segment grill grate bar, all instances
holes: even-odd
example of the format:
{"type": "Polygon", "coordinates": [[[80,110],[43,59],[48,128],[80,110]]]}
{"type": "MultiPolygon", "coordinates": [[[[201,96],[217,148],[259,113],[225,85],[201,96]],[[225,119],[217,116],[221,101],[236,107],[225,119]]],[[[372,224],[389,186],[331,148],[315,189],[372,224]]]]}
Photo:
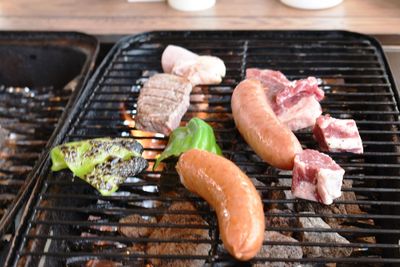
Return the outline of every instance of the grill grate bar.
{"type": "MultiPolygon", "coordinates": [[[[266,226],[268,231],[289,232],[300,242],[265,241],[263,245],[296,247],[352,249],[350,257],[334,257],[325,253],[323,258],[306,255],[301,259],[275,258],[271,255],[262,255],[247,264],[273,262],[322,264],[329,263],[364,263],[381,265],[400,262],[399,248],[400,230],[397,223],[400,219],[400,150],[397,93],[393,90],[392,81],[379,47],[368,38],[347,33],[273,32],[246,33],[242,32],[171,32],[146,34],[126,40],[113,51],[83,94],[71,117],[71,123],[65,126],[61,141],[78,140],[103,136],[136,138],[143,144],[150,163],[154,162],[154,156],[164,148],[167,138],[160,136],[144,136],[134,126],[137,98],[144,82],[153,74],[161,71],[160,56],[166,44],[182,45],[198,53],[220,56],[227,64],[227,74],[222,85],[202,87],[200,93],[192,93],[197,97],[182,121],[187,122],[192,116],[200,115],[214,127],[218,141],[225,156],[233,161],[257,183],[256,188],[262,196],[267,219],[294,220],[296,224],[266,226]],[[245,76],[246,67],[270,68],[280,70],[291,80],[316,75],[327,96],[322,103],[324,111],[338,117],[356,119],[364,142],[365,155],[355,155],[344,153],[330,154],[346,170],[345,181],[352,186],[343,188],[343,197],[330,206],[322,206],[313,202],[314,213],[301,213],[308,202],[284,197],[291,188],[280,179],[291,179],[291,172],[276,170],[263,163],[243,141],[236,129],[230,113],[230,96],[235,86],[245,76]],[[314,227],[302,228],[297,224],[301,218],[321,220],[331,224],[330,228],[314,227]],[[323,234],[338,234],[349,240],[348,244],[323,240],[323,234]],[[304,233],[319,233],[320,240],[302,240],[304,233]],[[272,209],[288,210],[292,210],[287,213],[273,213],[272,209]],[[148,145],[153,139],[158,146],[148,145]]],[[[222,248],[215,214],[202,199],[186,191],[180,182],[171,162],[166,164],[164,171],[148,171],[124,183],[115,195],[104,197],[78,179],[72,179],[70,172],[52,173],[43,169],[42,187],[37,191],[38,196],[29,209],[30,221],[22,235],[21,249],[17,252],[21,260],[30,259],[33,263],[54,261],[59,265],[85,266],[89,259],[102,259],[114,261],[122,265],[139,260],[145,265],[151,263],[151,259],[206,260],[210,265],[227,266],[238,264],[222,248]],[[122,253],[113,242],[118,242],[126,250],[129,246],[140,244],[150,246],[150,242],[185,244],[209,244],[210,248],[203,252],[175,255],[166,252],[154,253],[122,253]],[[208,238],[200,237],[195,240],[173,236],[128,237],[121,233],[120,226],[158,229],[162,227],[170,230],[201,229],[208,231],[208,238]],[[167,214],[171,216],[200,216],[208,223],[203,225],[158,221],[167,214]],[[169,210],[170,205],[188,201],[195,206],[196,210],[179,209],[169,210]],[[121,222],[130,215],[145,218],[157,218],[156,222],[121,222]],[[51,240],[51,250],[45,250],[43,244],[51,240]],[[108,232],[100,229],[114,228],[108,232]]],[[[309,131],[296,133],[304,146],[313,148],[317,145],[309,131]]]]}

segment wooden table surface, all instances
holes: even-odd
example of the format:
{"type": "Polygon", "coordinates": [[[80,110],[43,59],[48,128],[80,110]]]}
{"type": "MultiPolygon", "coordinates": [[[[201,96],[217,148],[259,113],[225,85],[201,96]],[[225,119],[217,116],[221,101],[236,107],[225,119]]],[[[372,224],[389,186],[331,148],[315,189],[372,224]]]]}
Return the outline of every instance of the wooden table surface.
{"type": "Polygon", "coordinates": [[[125,0],[5,0],[0,2],[0,30],[41,30],[64,31],[79,31],[100,36],[129,34],[152,30],[205,29],[342,29],[371,34],[400,34],[400,0],[346,0],[340,5],[329,9],[317,11],[308,11],[291,8],[282,4],[277,0],[217,0],[217,4],[213,8],[199,12],[182,12],[171,9],[165,2],[151,3],[129,3],[125,0]]]}

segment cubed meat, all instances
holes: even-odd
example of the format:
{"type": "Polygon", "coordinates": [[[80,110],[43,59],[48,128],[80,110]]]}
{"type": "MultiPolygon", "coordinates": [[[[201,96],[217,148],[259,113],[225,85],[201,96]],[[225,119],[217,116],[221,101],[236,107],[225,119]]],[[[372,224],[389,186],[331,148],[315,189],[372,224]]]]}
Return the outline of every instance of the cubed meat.
{"type": "Polygon", "coordinates": [[[292,183],[292,192],[295,197],[323,203],[328,205],[333,203],[333,200],[341,196],[341,189],[343,178],[345,171],[332,159],[327,155],[314,150],[306,149],[295,156],[294,163],[292,183]]]}
{"type": "Polygon", "coordinates": [[[329,115],[325,115],[317,118],[313,131],[314,138],[316,139],[322,149],[326,151],[335,152],[350,152],[359,154],[363,154],[363,147],[361,138],[359,134],[357,126],[355,121],[351,119],[338,119],[334,118],[329,115]]]}
{"type": "Polygon", "coordinates": [[[318,80],[314,77],[309,77],[305,79],[290,81],[280,72],[266,69],[262,70],[254,68],[246,69],[246,78],[259,79],[266,89],[265,91],[272,108],[280,121],[290,128],[293,132],[308,127],[314,126],[317,117],[321,115],[322,111],[321,107],[319,103],[324,97],[324,91],[318,87],[318,80]]]}
{"type": "Polygon", "coordinates": [[[187,78],[193,85],[205,85],[218,84],[222,82],[222,78],[226,75],[226,68],[224,62],[220,58],[212,56],[200,56],[184,48],[172,45],[169,45],[164,51],[162,55],[162,64],[164,72],[187,78]]]}
{"type": "Polygon", "coordinates": [[[290,106],[284,107],[285,108],[280,107],[276,112],[278,119],[290,129],[293,131],[295,131],[309,127],[314,125],[317,118],[322,114],[322,110],[320,104],[314,96],[307,96],[301,97],[298,102],[290,106]]]}
{"type": "Polygon", "coordinates": [[[192,89],[191,83],[187,79],[169,74],[156,74],[149,79],[144,85],[140,92],[137,104],[137,115],[135,120],[137,129],[141,130],[161,133],[165,135],[169,135],[171,131],[178,127],[183,116],[187,110],[190,104],[190,93],[192,89]]]}

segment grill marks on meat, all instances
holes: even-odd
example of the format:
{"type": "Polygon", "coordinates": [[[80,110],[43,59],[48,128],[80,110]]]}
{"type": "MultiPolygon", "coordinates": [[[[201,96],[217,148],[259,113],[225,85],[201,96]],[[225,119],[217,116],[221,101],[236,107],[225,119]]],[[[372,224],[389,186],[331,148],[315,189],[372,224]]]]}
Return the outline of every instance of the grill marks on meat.
{"type": "Polygon", "coordinates": [[[292,187],[292,194],[296,197],[313,201],[317,201],[328,205],[333,203],[333,199],[337,198],[341,196],[341,189],[344,172],[345,171],[328,156],[315,150],[306,149],[295,156],[293,172],[292,187]]]}
{"type": "Polygon", "coordinates": [[[357,126],[355,121],[351,119],[339,119],[333,118],[328,115],[317,117],[315,126],[313,130],[314,137],[319,144],[322,150],[333,152],[350,152],[359,154],[363,154],[363,147],[361,138],[358,131],[357,126]]]}
{"type": "MultiPolygon", "coordinates": [[[[188,239],[196,241],[199,240],[210,240],[208,228],[202,228],[208,225],[206,221],[200,216],[196,214],[180,214],[173,213],[169,214],[165,214],[159,222],[161,227],[154,229],[149,238],[162,240],[169,239],[188,239]],[[162,224],[183,225],[192,225],[196,228],[164,228],[162,224]]],[[[208,255],[212,244],[203,242],[174,242],[149,242],[147,246],[146,254],[157,255],[191,255],[192,257],[195,255],[201,256],[208,255]]],[[[161,259],[151,258],[150,262],[156,266],[202,266],[206,263],[204,259],[175,259],[171,258],[167,259],[161,259]]],[[[197,209],[189,202],[178,202],[171,205],[168,210],[170,212],[174,212],[184,211],[193,212],[197,209]]]]}
{"type": "Polygon", "coordinates": [[[156,132],[161,133],[165,135],[169,135],[171,131],[178,127],[182,118],[189,106],[190,93],[192,89],[192,86],[189,81],[183,78],[168,74],[156,74],[149,79],[141,90],[137,104],[136,127],[141,130],[156,132]]]}
{"type": "Polygon", "coordinates": [[[194,86],[199,85],[205,85],[218,84],[222,82],[222,78],[226,75],[226,68],[223,61],[217,57],[211,56],[200,56],[184,48],[173,45],[167,46],[162,55],[162,65],[164,72],[187,78],[194,86]]]}
{"type": "Polygon", "coordinates": [[[256,79],[262,82],[266,92],[267,97],[270,102],[273,109],[279,120],[287,126],[293,131],[295,131],[312,126],[314,125],[317,118],[323,113],[319,103],[324,97],[324,91],[318,87],[318,80],[314,77],[309,77],[306,79],[296,80],[291,82],[280,71],[253,69],[255,68],[246,69],[246,78],[256,79]]]}

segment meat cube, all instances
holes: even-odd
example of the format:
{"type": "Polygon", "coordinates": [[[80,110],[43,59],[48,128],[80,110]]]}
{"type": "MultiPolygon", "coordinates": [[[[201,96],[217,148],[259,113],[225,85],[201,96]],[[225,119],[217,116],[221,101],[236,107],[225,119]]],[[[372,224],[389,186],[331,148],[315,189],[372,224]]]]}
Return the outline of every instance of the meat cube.
{"type": "Polygon", "coordinates": [[[314,150],[306,149],[295,156],[294,163],[292,183],[292,194],[296,197],[313,201],[317,201],[328,205],[333,203],[333,200],[341,196],[341,189],[343,178],[345,171],[333,160],[327,155],[314,150]]]}
{"type": "Polygon", "coordinates": [[[284,90],[280,90],[276,95],[276,103],[280,106],[284,106],[288,107],[297,102],[299,98],[310,96],[314,96],[317,101],[321,101],[324,97],[324,91],[318,87],[318,80],[314,77],[308,77],[307,79],[295,80],[288,86],[284,90]]]}
{"type": "Polygon", "coordinates": [[[141,90],[138,100],[137,105],[136,127],[141,130],[156,132],[166,135],[179,126],[181,120],[188,108],[190,103],[190,93],[192,89],[192,86],[190,82],[184,78],[169,74],[156,74],[149,79],[141,90]]]}
{"type": "MultiPolygon", "coordinates": [[[[211,243],[197,242],[148,242],[147,247],[146,254],[156,255],[198,255],[207,256],[211,248],[211,243]]],[[[154,229],[149,238],[158,240],[173,239],[210,240],[208,229],[200,228],[186,228],[188,227],[180,228],[160,227],[154,229]]],[[[162,225],[193,225],[208,226],[207,222],[200,216],[196,214],[180,214],[170,213],[163,216],[159,222],[162,225]]],[[[179,259],[170,259],[150,258],[151,263],[157,266],[172,266],[176,267],[183,266],[202,266],[205,264],[205,260],[201,259],[190,259],[185,260],[179,259]]],[[[189,202],[178,202],[171,205],[168,210],[170,211],[196,211],[196,208],[189,202]]]]}
{"type": "Polygon", "coordinates": [[[359,134],[357,126],[354,120],[350,119],[339,119],[333,118],[329,115],[317,117],[316,123],[313,130],[314,137],[317,141],[322,149],[326,151],[335,152],[350,152],[359,154],[363,154],[363,147],[361,138],[359,134]]]}
{"type": "Polygon", "coordinates": [[[316,77],[309,77],[305,79],[290,81],[279,71],[254,69],[256,68],[251,68],[246,70],[246,78],[251,78],[260,80],[266,89],[265,91],[268,99],[273,109],[279,120],[289,127],[293,132],[307,127],[314,126],[317,117],[321,115],[322,111],[321,107],[319,103],[324,97],[324,91],[318,87],[318,83],[316,77]]]}
{"type": "Polygon", "coordinates": [[[199,56],[186,49],[177,46],[169,45],[164,51],[162,57],[162,64],[164,72],[169,73],[187,78],[193,85],[205,85],[218,84],[222,82],[222,78],[226,75],[226,68],[224,62],[220,58],[212,56],[199,56]]]}
{"type": "MultiPolygon", "coordinates": [[[[264,237],[264,242],[283,242],[287,243],[288,242],[293,243],[293,245],[263,245],[259,253],[255,256],[258,258],[280,258],[284,260],[287,259],[301,259],[303,256],[302,248],[298,245],[297,246],[298,241],[291,237],[286,236],[274,231],[266,231],[264,237]]],[[[253,266],[267,266],[271,267],[290,266],[298,266],[300,263],[292,262],[277,262],[259,262],[254,264],[253,266]]]]}
{"type": "Polygon", "coordinates": [[[278,119],[290,129],[293,131],[295,131],[309,127],[314,125],[317,118],[322,114],[322,110],[320,104],[314,96],[307,96],[301,98],[298,102],[290,106],[286,107],[281,107],[276,111],[278,119]]]}
{"type": "MultiPolygon", "coordinates": [[[[352,252],[352,247],[346,247],[340,245],[342,244],[349,244],[350,242],[345,238],[337,233],[333,232],[319,232],[305,231],[300,233],[301,241],[306,242],[314,242],[324,244],[334,244],[334,246],[303,246],[303,253],[309,257],[342,257],[349,256],[352,252]]],[[[314,229],[321,228],[326,229],[330,229],[332,228],[319,217],[309,217],[305,216],[303,217],[298,217],[299,227],[306,229],[314,229]]],[[[313,213],[300,213],[304,215],[311,214],[313,213]]]]}

